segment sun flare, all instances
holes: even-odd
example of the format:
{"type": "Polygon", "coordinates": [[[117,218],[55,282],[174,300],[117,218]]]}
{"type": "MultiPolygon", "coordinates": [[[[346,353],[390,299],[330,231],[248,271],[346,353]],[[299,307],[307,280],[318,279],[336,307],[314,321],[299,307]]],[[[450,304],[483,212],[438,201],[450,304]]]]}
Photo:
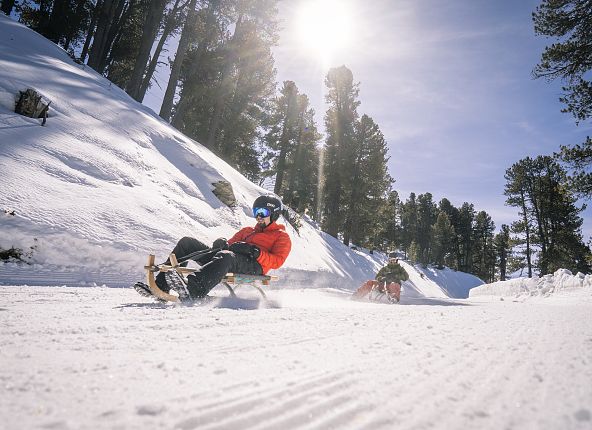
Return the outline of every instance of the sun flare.
{"type": "Polygon", "coordinates": [[[348,1],[340,0],[310,0],[303,3],[298,12],[297,21],[297,29],[304,48],[320,59],[324,63],[330,63],[339,52],[347,48],[351,42],[353,15],[351,7],[348,1]]]}

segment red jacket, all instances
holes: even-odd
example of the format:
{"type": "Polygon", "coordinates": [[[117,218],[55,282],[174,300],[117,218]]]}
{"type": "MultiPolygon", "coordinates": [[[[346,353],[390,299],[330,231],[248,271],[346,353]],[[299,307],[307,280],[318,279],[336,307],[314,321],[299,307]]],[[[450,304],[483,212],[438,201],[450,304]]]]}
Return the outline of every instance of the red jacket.
{"type": "Polygon", "coordinates": [[[256,245],[260,250],[260,254],[257,260],[263,270],[264,275],[270,270],[280,268],[290,253],[291,247],[291,241],[289,236],[285,231],[285,226],[274,222],[263,228],[257,224],[255,227],[246,227],[240,230],[227,241],[229,245],[241,241],[256,245]]]}

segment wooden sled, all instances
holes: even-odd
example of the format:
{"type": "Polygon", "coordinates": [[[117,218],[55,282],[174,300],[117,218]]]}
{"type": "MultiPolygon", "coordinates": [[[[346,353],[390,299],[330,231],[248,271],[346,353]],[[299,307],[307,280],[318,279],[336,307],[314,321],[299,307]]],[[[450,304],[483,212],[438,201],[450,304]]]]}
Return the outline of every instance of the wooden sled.
{"type": "MultiPolygon", "coordinates": [[[[172,271],[175,270],[182,280],[186,283],[186,276],[200,269],[184,267],[180,266],[175,255],[171,253],[169,257],[170,265],[165,264],[155,265],[155,255],[149,255],[147,263],[144,267],[146,274],[147,283],[152,294],[157,298],[172,302],[179,302],[178,296],[167,293],[161,290],[157,285],[155,281],[155,273],[172,271]]],[[[279,279],[277,276],[240,274],[227,273],[221,282],[229,291],[231,297],[236,297],[235,289],[243,285],[248,285],[254,288],[261,294],[264,299],[268,298],[259,284],[266,286],[279,279]]]]}

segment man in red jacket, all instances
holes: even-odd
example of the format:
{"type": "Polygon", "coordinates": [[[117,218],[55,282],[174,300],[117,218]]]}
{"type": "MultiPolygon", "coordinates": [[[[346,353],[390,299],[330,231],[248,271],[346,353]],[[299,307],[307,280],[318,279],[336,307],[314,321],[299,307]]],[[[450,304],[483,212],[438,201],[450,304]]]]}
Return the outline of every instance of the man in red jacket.
{"type": "MultiPolygon", "coordinates": [[[[174,272],[159,273],[156,278],[156,282],[160,289],[167,292],[173,289],[178,292],[181,302],[201,298],[207,295],[209,291],[217,285],[228,272],[255,275],[265,275],[269,270],[280,268],[288,256],[291,249],[291,241],[289,236],[285,231],[285,226],[276,222],[282,211],[282,202],[273,195],[264,195],[257,198],[253,204],[253,213],[258,223],[253,227],[246,227],[240,230],[228,240],[220,238],[213,242],[212,251],[194,259],[202,265],[200,269],[187,277],[187,288],[181,281],[174,272]]],[[[207,246],[195,238],[185,237],[178,242],[173,251],[178,260],[183,261],[184,257],[196,252],[208,250],[207,246]]]]}

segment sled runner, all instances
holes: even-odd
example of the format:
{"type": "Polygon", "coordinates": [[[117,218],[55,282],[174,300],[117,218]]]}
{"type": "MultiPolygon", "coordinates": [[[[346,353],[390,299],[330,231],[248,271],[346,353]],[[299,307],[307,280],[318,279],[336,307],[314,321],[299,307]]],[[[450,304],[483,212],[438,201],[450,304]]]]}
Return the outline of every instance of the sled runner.
{"type": "MultiPolygon", "coordinates": [[[[155,256],[151,254],[148,258],[147,264],[145,265],[147,285],[152,296],[159,300],[174,302],[180,302],[179,297],[162,291],[157,285],[155,279],[155,274],[161,272],[167,272],[174,271],[186,286],[186,276],[200,269],[184,267],[179,264],[175,255],[171,253],[169,258],[170,264],[165,264],[155,265],[155,256]]],[[[221,282],[229,291],[231,297],[236,297],[236,289],[241,286],[248,285],[254,288],[261,294],[264,299],[268,299],[265,293],[259,285],[270,285],[271,282],[280,279],[276,276],[227,273],[221,282]]],[[[146,296],[141,290],[143,288],[135,288],[140,294],[146,296]]]]}

